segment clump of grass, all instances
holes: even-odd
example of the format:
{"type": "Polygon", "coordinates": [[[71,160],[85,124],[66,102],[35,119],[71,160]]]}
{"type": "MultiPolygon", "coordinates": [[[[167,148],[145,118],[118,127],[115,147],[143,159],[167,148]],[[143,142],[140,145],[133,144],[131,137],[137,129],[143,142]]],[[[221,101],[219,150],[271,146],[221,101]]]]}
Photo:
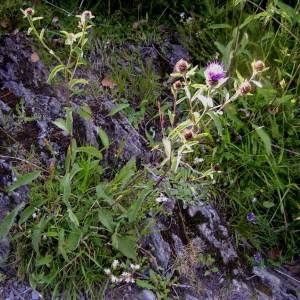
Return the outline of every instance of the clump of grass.
{"type": "Polygon", "coordinates": [[[144,176],[140,173],[136,173],[135,161],[131,160],[110,180],[104,178],[104,171],[100,164],[101,152],[92,147],[77,147],[74,140],[67,156],[64,175],[54,174],[42,183],[36,183],[31,189],[28,205],[21,215],[13,236],[16,264],[19,277],[23,278],[28,276],[31,286],[43,290],[51,290],[52,296],[62,296],[74,300],[80,293],[84,293],[92,299],[99,299],[110,278],[106,269],[111,267],[114,260],[119,259],[125,267],[137,260],[137,244],[139,236],[139,225],[144,216],[140,211],[144,200],[151,192],[149,182],[145,186],[141,181],[144,176]]]}

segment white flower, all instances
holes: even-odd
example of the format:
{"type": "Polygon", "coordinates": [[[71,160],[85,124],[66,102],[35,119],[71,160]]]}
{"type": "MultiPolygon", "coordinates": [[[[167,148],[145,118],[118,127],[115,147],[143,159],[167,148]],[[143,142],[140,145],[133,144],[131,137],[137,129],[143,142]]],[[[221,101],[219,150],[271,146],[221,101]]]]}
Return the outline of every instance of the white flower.
{"type": "Polygon", "coordinates": [[[193,18],[192,17],[188,17],[186,20],[186,24],[190,24],[193,20],[193,18]]]}
{"type": "Polygon", "coordinates": [[[106,275],[111,275],[111,270],[107,268],[106,269],[105,267],[104,272],[106,275]]]}
{"type": "Polygon", "coordinates": [[[125,278],[125,282],[128,283],[134,283],[135,282],[134,278],[130,276],[130,277],[125,278]]]}
{"type": "Polygon", "coordinates": [[[119,265],[120,264],[118,260],[114,260],[112,263],[112,268],[115,270],[119,265]]]}
{"type": "Polygon", "coordinates": [[[255,203],[257,200],[257,198],[255,197],[252,198],[252,203],[255,203]]]}
{"type": "Polygon", "coordinates": [[[162,192],[159,197],[156,198],[156,202],[159,203],[167,202],[168,200],[169,199],[165,196],[164,195],[162,192]]]}
{"type": "Polygon", "coordinates": [[[35,213],[33,213],[32,216],[33,219],[36,219],[37,218],[37,214],[35,213]]]}
{"type": "Polygon", "coordinates": [[[185,12],[181,12],[180,14],[180,18],[183,19],[185,16],[185,12]]]}
{"type": "Polygon", "coordinates": [[[130,264],[130,268],[134,271],[139,270],[140,269],[140,265],[136,264],[137,265],[133,264],[130,264]]]}
{"type": "Polygon", "coordinates": [[[194,159],[194,163],[197,164],[201,163],[205,160],[203,158],[199,158],[197,157],[194,159]]]}
{"type": "Polygon", "coordinates": [[[69,33],[68,32],[67,37],[65,41],[66,46],[67,45],[71,45],[76,41],[77,37],[74,33],[69,33]]]}
{"type": "Polygon", "coordinates": [[[112,274],[110,278],[112,283],[116,283],[119,282],[119,278],[113,275],[112,274]]]}

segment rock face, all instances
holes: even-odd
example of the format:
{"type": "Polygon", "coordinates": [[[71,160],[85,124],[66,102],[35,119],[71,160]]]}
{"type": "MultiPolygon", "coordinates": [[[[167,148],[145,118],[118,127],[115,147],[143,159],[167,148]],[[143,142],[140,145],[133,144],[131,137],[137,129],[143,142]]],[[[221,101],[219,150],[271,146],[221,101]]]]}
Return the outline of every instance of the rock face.
{"type": "MultiPolygon", "coordinates": [[[[5,133],[14,136],[19,135],[16,140],[26,148],[30,148],[31,144],[36,144],[40,147],[39,151],[48,153],[48,157],[59,153],[63,156],[70,140],[57,128],[51,122],[58,118],[63,118],[65,114],[64,107],[72,105],[75,111],[80,104],[88,104],[92,110],[92,117],[88,120],[74,114],[74,132],[78,134],[77,139],[83,143],[99,146],[98,128],[102,127],[107,133],[113,143],[109,152],[115,153],[122,149],[119,159],[124,162],[133,157],[144,157],[146,152],[145,141],[122,114],[118,113],[111,117],[107,115],[115,107],[112,98],[86,91],[90,96],[71,97],[69,91],[62,85],[51,86],[47,83],[48,71],[41,61],[32,61],[31,56],[33,52],[29,45],[29,40],[23,34],[2,36],[0,40],[0,120],[3,124],[3,119],[7,117],[5,133]],[[15,128],[14,121],[8,114],[15,113],[16,107],[22,98],[24,102],[25,115],[34,119],[30,122],[26,120],[22,130],[15,128]],[[21,139],[27,131],[29,133],[30,143],[21,139]],[[49,154],[49,145],[53,152],[49,154]]],[[[83,74],[92,80],[96,79],[94,74],[83,74]]]]}

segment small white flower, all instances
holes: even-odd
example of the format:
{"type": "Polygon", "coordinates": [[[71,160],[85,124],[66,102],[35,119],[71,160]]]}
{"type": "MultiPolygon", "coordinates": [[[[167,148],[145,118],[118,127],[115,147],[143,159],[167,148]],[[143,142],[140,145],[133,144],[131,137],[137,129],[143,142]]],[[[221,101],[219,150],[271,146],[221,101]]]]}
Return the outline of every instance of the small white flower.
{"type": "Polygon", "coordinates": [[[36,219],[37,218],[37,214],[35,213],[33,213],[32,216],[33,219],[36,219]]]}
{"type": "Polygon", "coordinates": [[[252,203],[253,203],[257,202],[257,198],[255,197],[252,198],[252,203]]]}
{"type": "Polygon", "coordinates": [[[135,282],[134,278],[130,276],[130,277],[125,278],[125,282],[128,283],[134,283],[135,282]]]}
{"type": "Polygon", "coordinates": [[[181,12],[180,14],[180,18],[183,19],[185,16],[185,12],[181,12]]]}
{"type": "Polygon", "coordinates": [[[112,268],[115,270],[120,264],[121,263],[117,260],[114,260],[112,263],[112,268]]]}
{"type": "Polygon", "coordinates": [[[130,268],[134,271],[139,270],[140,269],[140,265],[136,264],[137,265],[133,264],[130,264],[130,268]]]}
{"type": "Polygon", "coordinates": [[[164,195],[162,192],[159,197],[156,198],[156,202],[159,203],[167,202],[168,200],[169,199],[165,196],[164,195]]]}
{"type": "Polygon", "coordinates": [[[119,282],[119,278],[113,275],[112,274],[110,278],[112,283],[116,283],[119,282]]]}
{"type": "Polygon", "coordinates": [[[193,18],[192,17],[188,17],[186,20],[186,24],[190,24],[193,20],[193,18]]]}
{"type": "Polygon", "coordinates": [[[204,162],[204,160],[205,159],[196,157],[194,160],[194,163],[197,164],[204,162]]]}
{"type": "Polygon", "coordinates": [[[131,274],[128,272],[122,272],[121,276],[124,277],[129,277],[131,274]]]}
{"type": "Polygon", "coordinates": [[[111,275],[111,270],[107,268],[106,269],[105,267],[104,272],[106,275],[111,275]]]}
{"type": "Polygon", "coordinates": [[[69,33],[68,32],[67,37],[65,41],[66,46],[67,45],[71,45],[76,41],[77,37],[74,33],[69,33]]]}

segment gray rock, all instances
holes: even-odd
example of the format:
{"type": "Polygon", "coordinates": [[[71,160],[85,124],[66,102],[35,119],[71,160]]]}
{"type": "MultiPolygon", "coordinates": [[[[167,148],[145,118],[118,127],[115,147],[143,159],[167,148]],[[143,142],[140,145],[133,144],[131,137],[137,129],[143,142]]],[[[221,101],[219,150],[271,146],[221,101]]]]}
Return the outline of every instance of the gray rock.
{"type": "Polygon", "coordinates": [[[31,294],[31,299],[33,300],[37,300],[41,299],[41,295],[35,290],[33,290],[31,294]]]}
{"type": "Polygon", "coordinates": [[[171,254],[171,249],[169,244],[165,241],[164,240],[159,230],[159,229],[158,225],[153,228],[153,232],[149,235],[149,243],[153,253],[157,261],[158,265],[165,269],[168,267],[169,262],[171,254]]]}
{"type": "Polygon", "coordinates": [[[216,210],[209,204],[204,203],[200,201],[195,205],[188,208],[188,213],[191,217],[196,219],[200,223],[197,227],[199,232],[204,239],[212,246],[217,249],[222,257],[225,264],[237,260],[237,254],[230,241],[227,229],[221,222],[220,218],[216,210]]]}
{"type": "Polygon", "coordinates": [[[155,300],[157,299],[155,294],[152,291],[148,290],[143,290],[137,295],[135,300],[155,300]]]}
{"type": "MultiPolygon", "coordinates": [[[[296,300],[300,299],[300,281],[294,278],[287,273],[280,270],[276,271],[277,269],[274,270],[270,269],[265,269],[258,267],[254,267],[253,272],[261,281],[262,287],[266,288],[267,286],[271,292],[276,300],[283,300],[287,299],[292,300],[296,300]]],[[[256,287],[259,288],[259,286],[256,287]]]]}
{"type": "Polygon", "coordinates": [[[189,294],[185,294],[184,299],[185,300],[200,300],[200,299],[189,294]]]}

